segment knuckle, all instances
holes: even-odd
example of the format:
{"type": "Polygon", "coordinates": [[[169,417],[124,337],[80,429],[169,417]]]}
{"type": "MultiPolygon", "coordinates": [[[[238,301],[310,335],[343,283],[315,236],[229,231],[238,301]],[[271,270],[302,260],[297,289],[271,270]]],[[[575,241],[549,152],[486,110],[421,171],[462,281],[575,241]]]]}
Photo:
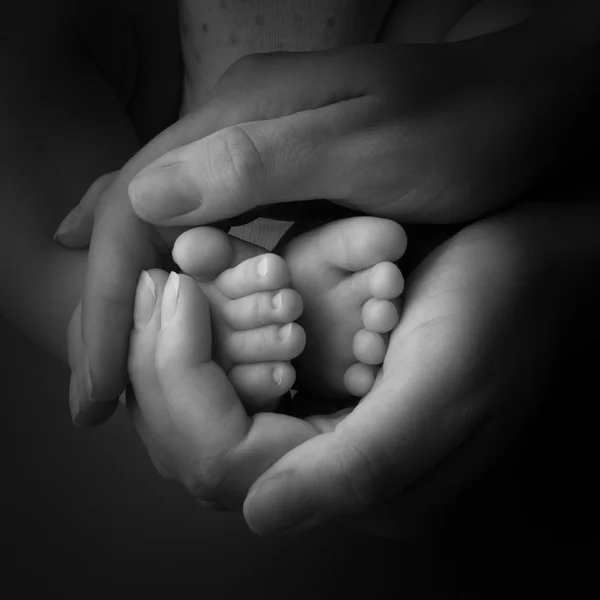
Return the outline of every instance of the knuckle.
{"type": "Polygon", "coordinates": [[[256,74],[256,72],[262,70],[268,60],[268,55],[263,53],[255,53],[243,56],[230,66],[226,74],[228,76],[250,76],[256,74]]]}
{"type": "Polygon", "coordinates": [[[117,172],[110,172],[99,176],[90,186],[84,195],[84,199],[94,204],[98,202],[102,201],[103,193],[106,189],[113,181],[116,178],[117,172]]]}
{"type": "Polygon", "coordinates": [[[214,469],[209,468],[202,460],[200,463],[195,465],[191,470],[189,468],[181,477],[181,482],[190,493],[196,497],[205,498],[212,498],[214,492],[218,487],[214,473],[214,469]]]}
{"type": "Polygon", "coordinates": [[[209,157],[210,167],[216,180],[223,182],[227,185],[227,193],[236,196],[244,196],[256,189],[263,182],[265,170],[263,158],[257,144],[248,132],[242,127],[237,125],[225,128],[216,134],[211,149],[211,153],[209,157]]]}
{"type": "Polygon", "coordinates": [[[222,126],[233,123],[240,123],[265,119],[269,113],[266,108],[269,104],[266,100],[268,88],[264,85],[275,77],[272,73],[273,53],[258,53],[244,56],[232,64],[222,76],[209,95],[210,102],[218,104],[217,114],[223,114],[223,105],[227,106],[225,111],[230,117],[222,126]]]}
{"type": "Polygon", "coordinates": [[[194,465],[194,468],[183,473],[179,478],[183,486],[191,495],[202,503],[209,504],[214,508],[226,505],[227,495],[222,488],[225,480],[226,470],[221,462],[216,460],[204,460],[199,464],[194,465]]]}
{"type": "Polygon", "coordinates": [[[101,176],[92,184],[86,193],[86,200],[95,207],[95,214],[103,211],[110,210],[119,200],[117,174],[112,172],[101,176]]]}

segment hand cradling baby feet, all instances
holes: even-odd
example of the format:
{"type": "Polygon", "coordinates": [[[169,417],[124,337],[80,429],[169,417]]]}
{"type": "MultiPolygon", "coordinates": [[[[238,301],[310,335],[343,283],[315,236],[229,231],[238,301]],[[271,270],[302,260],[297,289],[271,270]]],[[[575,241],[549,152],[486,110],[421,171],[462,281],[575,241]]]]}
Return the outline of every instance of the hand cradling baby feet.
{"type": "MultiPolygon", "coordinates": [[[[271,410],[299,375],[296,387],[326,398],[363,397],[372,387],[386,352],[389,334],[399,321],[398,298],[403,288],[403,278],[395,263],[403,254],[407,240],[402,227],[391,221],[363,216],[335,221],[306,232],[300,233],[276,254],[266,254],[266,249],[207,226],[183,232],[173,247],[173,258],[182,270],[199,281],[212,309],[213,357],[229,377],[240,397],[250,410],[271,410]]],[[[246,54],[283,50],[305,51],[373,41],[390,4],[387,0],[377,1],[365,12],[359,2],[313,0],[296,7],[293,19],[287,5],[210,2],[183,2],[180,17],[182,28],[182,49],[186,70],[181,116],[200,107],[214,85],[234,62],[246,54]],[[323,27],[305,27],[304,17],[323,23],[323,27]]],[[[271,243],[264,223],[253,223],[235,234],[262,245],[271,243]]]]}
{"type": "Polygon", "coordinates": [[[389,220],[370,217],[355,217],[332,222],[297,236],[284,246],[280,256],[269,254],[259,247],[209,227],[202,227],[187,231],[177,240],[173,252],[174,259],[185,272],[204,283],[200,284],[210,303],[214,336],[213,357],[225,371],[243,401],[255,410],[273,409],[275,400],[294,385],[295,369],[299,374],[297,387],[328,398],[361,397],[370,391],[386,353],[389,333],[399,322],[399,297],[403,288],[403,277],[394,262],[402,256],[407,242],[404,232],[399,225],[389,220]]]}

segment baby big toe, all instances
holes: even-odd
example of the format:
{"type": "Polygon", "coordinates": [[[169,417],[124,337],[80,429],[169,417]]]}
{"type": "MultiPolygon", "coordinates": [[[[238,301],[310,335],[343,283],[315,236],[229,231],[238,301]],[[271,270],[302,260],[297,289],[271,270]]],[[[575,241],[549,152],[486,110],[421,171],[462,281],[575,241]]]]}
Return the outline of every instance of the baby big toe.
{"type": "Polygon", "coordinates": [[[372,267],[369,272],[369,289],[370,293],[374,298],[391,300],[399,296],[402,292],[404,288],[404,279],[398,267],[393,263],[385,261],[377,264],[372,267]]]}
{"type": "Polygon", "coordinates": [[[379,365],[383,363],[388,344],[387,339],[381,334],[365,329],[361,329],[355,335],[353,341],[353,352],[355,357],[358,361],[368,365],[379,365]]]}
{"type": "Polygon", "coordinates": [[[277,399],[290,390],[295,380],[295,371],[290,363],[282,362],[266,362],[262,363],[237,365],[229,373],[229,378],[240,398],[246,406],[256,411],[272,410],[277,399]]]}
{"type": "Polygon", "coordinates": [[[263,291],[274,291],[288,286],[290,281],[290,272],[285,260],[276,254],[263,254],[246,260],[235,267],[222,272],[215,280],[215,284],[220,291],[231,299],[236,299],[263,291]]]}
{"type": "Polygon", "coordinates": [[[363,305],[362,312],[362,320],[365,328],[374,332],[381,333],[387,333],[393,330],[399,322],[400,315],[399,306],[399,300],[381,300],[377,298],[371,298],[363,305]]]}
{"type": "Polygon", "coordinates": [[[234,330],[247,330],[273,324],[285,324],[299,318],[302,313],[302,298],[295,290],[287,289],[254,293],[244,297],[223,302],[221,306],[221,313],[228,326],[234,330]]]}
{"type": "Polygon", "coordinates": [[[239,364],[272,361],[288,361],[298,356],[304,348],[305,342],[305,334],[303,328],[296,323],[288,323],[282,326],[278,325],[270,325],[250,330],[230,332],[225,342],[225,350],[231,362],[239,364]]]}

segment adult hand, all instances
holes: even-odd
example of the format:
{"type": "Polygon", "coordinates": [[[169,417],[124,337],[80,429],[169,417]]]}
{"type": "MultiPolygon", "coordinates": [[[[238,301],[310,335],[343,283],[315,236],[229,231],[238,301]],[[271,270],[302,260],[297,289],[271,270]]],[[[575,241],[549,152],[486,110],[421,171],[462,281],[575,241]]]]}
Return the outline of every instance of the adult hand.
{"type": "MultiPolygon", "coordinates": [[[[316,436],[289,452],[255,482],[245,502],[244,513],[251,528],[260,534],[276,533],[334,518],[382,535],[404,535],[419,529],[448,499],[493,462],[514,441],[536,405],[559,340],[557,321],[565,302],[560,294],[549,301],[550,287],[545,251],[534,247],[535,219],[499,218],[469,226],[431,253],[408,279],[403,297],[404,305],[401,321],[392,335],[381,372],[372,391],[327,434],[316,436]]],[[[544,208],[533,213],[542,221],[544,208]]]]}
{"type": "Polygon", "coordinates": [[[549,163],[565,156],[565,135],[576,112],[571,93],[557,93],[556,81],[541,58],[547,48],[540,43],[539,55],[531,56],[531,49],[539,39],[539,28],[528,23],[459,43],[427,45],[375,44],[311,53],[274,53],[250,57],[227,72],[197,116],[221,106],[219,131],[165,154],[140,172],[128,188],[134,209],[141,218],[156,225],[196,225],[209,223],[272,204],[323,198],[374,215],[415,222],[465,222],[510,203],[546,171],[549,163]],[[240,106],[256,106],[253,121],[241,123],[236,117],[240,106]],[[234,96],[233,118],[227,116],[234,96]]]}
{"type": "Polygon", "coordinates": [[[129,367],[132,389],[128,389],[127,404],[135,426],[159,472],[166,477],[178,479],[202,503],[221,508],[239,509],[252,482],[274,462],[292,448],[319,433],[318,429],[301,420],[265,412],[249,417],[225,373],[211,358],[211,320],[208,303],[200,287],[189,276],[172,274],[168,280],[164,271],[154,269],[141,275],[135,305],[135,326],[131,336],[129,367]]]}
{"type": "MultiPolygon", "coordinates": [[[[314,415],[303,420],[280,414],[260,413],[249,419],[223,373],[210,359],[209,317],[199,289],[188,276],[180,276],[178,314],[173,318],[171,304],[163,298],[165,274],[152,270],[156,301],[144,304],[138,291],[136,313],[147,316],[156,307],[144,326],[137,325],[131,340],[130,373],[138,403],[131,403],[135,423],[161,474],[179,479],[200,501],[233,509],[244,503],[245,520],[256,533],[267,534],[314,526],[326,519],[342,519],[386,536],[408,533],[459,486],[490,463],[515,436],[537,402],[535,391],[548,364],[558,311],[557,296],[549,292],[546,264],[531,235],[539,223],[539,213],[528,228],[510,219],[498,219],[470,226],[429,255],[407,282],[403,320],[393,334],[380,377],[372,391],[354,409],[327,416],[314,415]]],[[[194,272],[193,255],[182,262],[181,267],[194,272]]]]}

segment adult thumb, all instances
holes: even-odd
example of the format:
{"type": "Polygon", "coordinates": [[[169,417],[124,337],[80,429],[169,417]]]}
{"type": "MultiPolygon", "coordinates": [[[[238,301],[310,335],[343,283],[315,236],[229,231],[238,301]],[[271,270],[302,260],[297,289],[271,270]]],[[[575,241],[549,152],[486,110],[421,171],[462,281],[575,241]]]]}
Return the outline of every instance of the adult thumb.
{"type": "Polygon", "coordinates": [[[90,243],[94,224],[94,211],[104,191],[115,178],[119,171],[114,171],[102,175],[96,179],[86,192],[77,205],[72,209],[61,223],[54,236],[54,241],[66,247],[75,249],[88,247],[90,243]]]}
{"type": "Polygon", "coordinates": [[[244,503],[244,516],[250,528],[257,534],[264,535],[297,531],[311,528],[332,517],[358,514],[367,510],[379,494],[379,481],[383,480],[365,454],[341,442],[335,431],[314,437],[292,450],[255,482],[244,503]]]}
{"type": "MultiPolygon", "coordinates": [[[[333,430],[310,439],[287,453],[255,482],[245,501],[244,514],[249,527],[258,534],[266,535],[305,529],[335,518],[356,520],[370,513],[394,494],[400,493],[457,449],[479,426],[488,406],[479,393],[480,381],[477,375],[485,358],[477,342],[482,337],[467,320],[475,311],[465,311],[465,317],[453,320],[451,326],[439,319],[426,327],[414,327],[422,317],[413,301],[407,303],[402,323],[392,336],[384,367],[394,376],[384,377],[333,430]]],[[[426,288],[419,293],[427,294],[426,288]]]]}

